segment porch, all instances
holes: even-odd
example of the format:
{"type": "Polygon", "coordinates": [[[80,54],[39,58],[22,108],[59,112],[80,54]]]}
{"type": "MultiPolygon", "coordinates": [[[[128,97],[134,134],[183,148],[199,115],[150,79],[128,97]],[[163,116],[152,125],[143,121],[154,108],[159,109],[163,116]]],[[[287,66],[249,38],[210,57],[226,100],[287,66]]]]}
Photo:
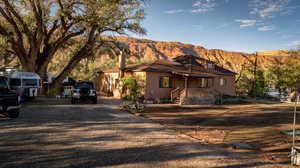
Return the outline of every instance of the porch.
{"type": "Polygon", "coordinates": [[[175,90],[174,88],[170,93],[171,101],[176,104],[182,104],[184,99],[195,97],[193,98],[213,99],[217,92],[214,87],[216,78],[217,76],[202,74],[204,75],[194,74],[176,74],[174,77],[173,81],[175,90]]]}

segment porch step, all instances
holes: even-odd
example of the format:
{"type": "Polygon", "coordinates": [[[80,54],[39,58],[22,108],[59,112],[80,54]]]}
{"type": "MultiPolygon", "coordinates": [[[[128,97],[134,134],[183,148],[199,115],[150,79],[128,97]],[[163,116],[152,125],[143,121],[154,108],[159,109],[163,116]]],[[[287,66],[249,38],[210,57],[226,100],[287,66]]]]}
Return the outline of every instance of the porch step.
{"type": "Polygon", "coordinates": [[[180,100],[181,99],[177,98],[172,102],[175,104],[180,104],[180,100]]]}

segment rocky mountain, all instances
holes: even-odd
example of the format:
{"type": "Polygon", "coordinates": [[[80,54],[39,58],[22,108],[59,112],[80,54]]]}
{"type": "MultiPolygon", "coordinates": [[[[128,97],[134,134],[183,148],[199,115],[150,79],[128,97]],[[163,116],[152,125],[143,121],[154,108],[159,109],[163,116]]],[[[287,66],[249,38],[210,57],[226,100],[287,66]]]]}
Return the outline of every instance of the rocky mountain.
{"type": "Polygon", "coordinates": [[[138,58],[143,60],[148,61],[159,59],[168,59],[173,58],[180,55],[187,54],[191,54],[199,56],[215,62],[217,64],[238,73],[248,66],[252,66],[257,56],[258,65],[264,68],[271,66],[278,63],[283,63],[289,56],[289,51],[285,50],[277,50],[265,52],[260,52],[256,54],[237,52],[228,51],[217,49],[207,49],[201,46],[197,46],[178,42],[166,42],[143,39],[130,38],[121,36],[117,38],[120,41],[127,44],[131,52],[131,54],[128,59],[133,60],[133,61],[138,58]]]}
{"type": "MultiPolygon", "coordinates": [[[[278,50],[262,52],[255,54],[228,51],[217,49],[207,49],[201,46],[199,46],[177,42],[173,42],[155,41],[146,39],[128,38],[130,37],[118,36],[117,40],[127,45],[131,53],[127,57],[128,62],[132,63],[152,61],[158,59],[169,59],[186,54],[190,54],[205,58],[214,62],[218,65],[238,73],[242,72],[246,68],[252,66],[256,58],[259,66],[263,68],[269,67],[275,64],[280,64],[285,62],[289,57],[289,51],[285,50],[278,50]]],[[[78,79],[85,79],[87,80],[93,77],[98,71],[116,66],[118,59],[108,55],[98,55],[94,60],[82,60],[80,63],[72,73],[72,76],[78,79]]],[[[58,53],[52,61],[49,67],[49,72],[56,75],[64,67],[64,63],[68,61],[70,57],[68,56],[71,51],[67,50],[63,50],[58,52],[58,53]]],[[[4,63],[2,58],[0,54],[0,65],[4,63]]],[[[17,64],[15,61],[13,64],[17,64]]]]}

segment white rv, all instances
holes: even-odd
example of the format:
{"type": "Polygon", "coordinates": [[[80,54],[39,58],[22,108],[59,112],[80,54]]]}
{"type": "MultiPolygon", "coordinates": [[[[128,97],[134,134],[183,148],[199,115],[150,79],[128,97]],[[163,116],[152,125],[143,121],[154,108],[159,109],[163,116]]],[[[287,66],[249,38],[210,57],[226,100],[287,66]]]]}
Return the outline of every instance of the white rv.
{"type": "Polygon", "coordinates": [[[8,76],[9,82],[10,87],[15,90],[24,98],[35,98],[37,95],[38,97],[38,93],[40,90],[40,79],[41,79],[39,75],[35,73],[27,72],[13,72],[8,76]]]}

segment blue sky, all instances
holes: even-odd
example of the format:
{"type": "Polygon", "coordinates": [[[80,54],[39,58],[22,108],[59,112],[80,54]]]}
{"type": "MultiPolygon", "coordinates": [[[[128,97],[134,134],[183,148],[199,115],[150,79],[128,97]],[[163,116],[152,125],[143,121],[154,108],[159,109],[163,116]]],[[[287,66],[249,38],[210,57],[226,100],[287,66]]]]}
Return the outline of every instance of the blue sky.
{"type": "Polygon", "coordinates": [[[143,26],[147,29],[147,36],[135,36],[137,37],[163,41],[175,41],[197,45],[200,45],[206,48],[212,49],[216,48],[231,51],[239,51],[252,53],[258,51],[267,51],[277,49],[292,49],[296,44],[300,44],[300,0],[148,0],[146,7],[146,18],[143,22],[143,26]]]}

